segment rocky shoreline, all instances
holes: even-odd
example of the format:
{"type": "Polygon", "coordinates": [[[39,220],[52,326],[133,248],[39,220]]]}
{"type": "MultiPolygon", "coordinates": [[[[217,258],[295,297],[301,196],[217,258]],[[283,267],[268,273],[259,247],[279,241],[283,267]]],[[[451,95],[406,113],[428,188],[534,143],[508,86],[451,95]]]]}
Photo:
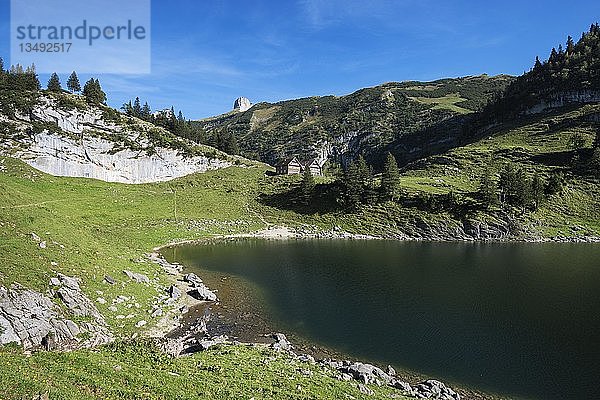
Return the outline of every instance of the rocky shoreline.
{"type": "Polygon", "coordinates": [[[206,238],[191,240],[176,240],[165,245],[154,248],[155,253],[167,247],[188,244],[201,244],[213,240],[222,240],[252,238],[270,240],[301,240],[305,239],[356,240],[393,240],[398,241],[435,242],[496,243],[600,243],[600,237],[594,236],[565,236],[539,237],[532,235],[528,235],[520,237],[513,237],[508,235],[475,237],[464,234],[452,229],[445,232],[430,233],[430,237],[424,234],[406,235],[392,235],[384,234],[380,235],[356,234],[345,231],[337,225],[328,231],[315,226],[294,227],[282,226],[269,226],[265,229],[248,233],[224,235],[217,235],[206,238]]]}
{"type": "MultiPolygon", "coordinates": [[[[185,274],[181,265],[168,263],[159,253],[152,253],[147,256],[151,261],[160,265],[174,280],[172,288],[177,288],[181,294],[175,298],[173,310],[179,310],[178,318],[166,318],[171,323],[163,323],[148,334],[156,339],[161,350],[174,357],[184,356],[216,346],[232,346],[239,345],[267,347],[300,361],[316,365],[339,380],[348,381],[367,396],[374,394],[367,385],[374,384],[380,386],[386,385],[396,389],[403,395],[418,398],[427,398],[447,400],[461,400],[460,394],[440,381],[428,379],[413,385],[400,377],[392,367],[388,366],[385,371],[378,367],[367,363],[345,360],[341,361],[329,358],[317,360],[312,355],[296,352],[294,347],[283,333],[267,334],[264,342],[243,343],[223,335],[213,335],[207,327],[210,315],[206,313],[187,326],[182,326],[181,320],[189,310],[190,296],[193,300],[192,304],[198,305],[202,302],[218,302],[216,294],[206,287],[200,278],[192,273],[185,274]],[[193,294],[199,286],[207,296],[199,298],[193,294]]],[[[270,236],[271,239],[289,239],[289,231],[285,230],[270,236]]],[[[265,237],[255,236],[239,235],[233,237],[265,237]]]]}

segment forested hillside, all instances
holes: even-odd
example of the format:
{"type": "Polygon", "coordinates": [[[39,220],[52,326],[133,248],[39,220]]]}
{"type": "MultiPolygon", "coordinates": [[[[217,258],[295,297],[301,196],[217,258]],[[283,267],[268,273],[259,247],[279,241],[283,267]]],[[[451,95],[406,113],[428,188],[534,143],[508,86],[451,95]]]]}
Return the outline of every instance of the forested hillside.
{"type": "Polygon", "coordinates": [[[456,135],[466,116],[481,109],[490,101],[498,96],[514,78],[507,76],[488,77],[484,75],[457,79],[445,79],[428,83],[418,82],[387,83],[379,86],[363,89],[346,96],[313,97],[274,103],[259,103],[244,113],[231,113],[197,122],[206,132],[208,143],[218,145],[225,138],[235,138],[241,155],[274,164],[286,157],[296,155],[305,158],[317,157],[344,164],[362,154],[372,162],[382,162],[382,149],[389,143],[414,133],[430,129],[451,130],[456,135]]]}

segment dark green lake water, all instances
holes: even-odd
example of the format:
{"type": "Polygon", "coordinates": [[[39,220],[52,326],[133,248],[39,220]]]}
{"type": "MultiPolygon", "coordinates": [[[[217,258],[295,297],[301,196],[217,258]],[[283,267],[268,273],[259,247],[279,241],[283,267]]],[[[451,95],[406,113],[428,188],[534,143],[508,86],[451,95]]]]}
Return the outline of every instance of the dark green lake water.
{"type": "Polygon", "coordinates": [[[259,288],[267,302],[269,316],[297,334],[356,357],[396,365],[440,378],[495,392],[540,399],[578,398],[584,399],[600,397],[600,244],[493,244],[409,243],[386,241],[284,241],[241,240],[237,241],[178,247],[174,259],[202,276],[202,269],[243,278],[259,288]]]}

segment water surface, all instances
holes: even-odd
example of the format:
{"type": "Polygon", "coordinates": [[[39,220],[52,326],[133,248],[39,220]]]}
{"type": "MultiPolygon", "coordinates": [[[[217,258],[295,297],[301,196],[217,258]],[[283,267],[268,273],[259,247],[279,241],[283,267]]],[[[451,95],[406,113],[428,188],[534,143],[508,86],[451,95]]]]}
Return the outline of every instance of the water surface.
{"type": "Polygon", "coordinates": [[[201,276],[203,271],[244,279],[259,289],[267,304],[265,312],[273,319],[298,335],[332,347],[351,356],[395,365],[447,380],[497,392],[537,399],[556,398],[597,398],[600,373],[600,246],[593,244],[497,244],[410,243],[387,241],[266,241],[253,239],[182,246],[164,253],[170,261],[178,261],[201,276]]]}

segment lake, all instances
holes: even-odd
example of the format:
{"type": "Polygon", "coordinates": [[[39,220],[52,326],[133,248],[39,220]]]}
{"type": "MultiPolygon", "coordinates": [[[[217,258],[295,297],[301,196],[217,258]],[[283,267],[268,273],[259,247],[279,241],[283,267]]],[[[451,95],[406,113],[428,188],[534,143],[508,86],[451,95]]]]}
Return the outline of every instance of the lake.
{"type": "Polygon", "coordinates": [[[207,275],[240,280],[255,288],[266,305],[261,311],[288,331],[307,339],[328,346],[352,357],[398,366],[444,380],[499,393],[535,399],[597,398],[600,373],[600,244],[516,243],[496,243],[492,244],[338,240],[274,241],[245,239],[176,247],[163,252],[168,260],[180,262],[203,278],[207,275]]]}

